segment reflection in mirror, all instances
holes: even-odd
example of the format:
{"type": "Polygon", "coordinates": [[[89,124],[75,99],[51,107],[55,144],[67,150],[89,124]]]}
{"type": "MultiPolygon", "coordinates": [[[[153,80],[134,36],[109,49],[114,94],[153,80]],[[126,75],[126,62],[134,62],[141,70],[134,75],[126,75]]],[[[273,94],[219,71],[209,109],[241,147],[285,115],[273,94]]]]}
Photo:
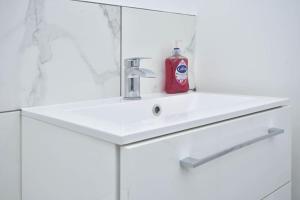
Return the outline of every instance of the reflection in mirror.
{"type": "MultiPolygon", "coordinates": [[[[176,41],[181,41],[180,46],[182,55],[188,58],[189,64],[189,76],[190,88],[195,88],[195,83],[194,76],[196,28],[196,16],[172,13],[141,9],[122,7],[122,60],[131,57],[151,57],[152,59],[143,62],[144,66],[142,66],[155,72],[159,77],[155,79],[145,79],[141,80],[141,93],[155,93],[164,91],[165,77],[165,59],[170,56],[175,45],[176,41]]],[[[122,70],[124,71],[124,65],[122,70]]]]}

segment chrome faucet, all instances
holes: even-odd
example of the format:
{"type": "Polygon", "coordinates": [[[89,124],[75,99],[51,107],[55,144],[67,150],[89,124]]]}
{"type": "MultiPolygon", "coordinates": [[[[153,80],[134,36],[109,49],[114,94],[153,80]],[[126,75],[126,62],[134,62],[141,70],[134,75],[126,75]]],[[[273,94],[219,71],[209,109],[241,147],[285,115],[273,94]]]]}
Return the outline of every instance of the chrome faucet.
{"type": "Polygon", "coordinates": [[[155,78],[156,76],[154,72],[148,69],[142,68],[140,68],[140,61],[143,59],[151,59],[149,58],[141,57],[137,57],[135,58],[131,58],[125,59],[125,78],[124,76],[125,82],[125,92],[124,99],[131,100],[137,100],[141,99],[140,92],[140,77],[147,78],[155,78]]]}

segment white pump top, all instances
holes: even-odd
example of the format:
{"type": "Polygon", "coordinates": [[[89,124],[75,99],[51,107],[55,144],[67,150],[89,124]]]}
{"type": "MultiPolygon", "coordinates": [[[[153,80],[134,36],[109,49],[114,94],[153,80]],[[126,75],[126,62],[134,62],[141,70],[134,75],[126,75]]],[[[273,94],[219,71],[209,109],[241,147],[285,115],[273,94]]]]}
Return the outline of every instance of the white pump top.
{"type": "Polygon", "coordinates": [[[180,55],[181,52],[180,48],[182,41],[183,40],[175,40],[175,46],[173,50],[173,55],[180,55]]]}

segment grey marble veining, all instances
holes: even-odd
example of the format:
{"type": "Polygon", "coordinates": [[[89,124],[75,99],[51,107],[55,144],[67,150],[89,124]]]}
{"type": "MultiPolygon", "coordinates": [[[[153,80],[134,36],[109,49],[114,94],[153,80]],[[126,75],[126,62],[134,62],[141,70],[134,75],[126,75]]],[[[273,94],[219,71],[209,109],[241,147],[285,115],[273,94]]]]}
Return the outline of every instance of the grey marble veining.
{"type": "Polygon", "coordinates": [[[99,6],[104,15],[107,19],[109,28],[110,28],[115,40],[120,40],[120,9],[119,9],[115,7],[101,4],[99,4],[99,6]]]}
{"type": "Polygon", "coordinates": [[[108,79],[109,79],[113,76],[120,76],[120,49],[121,33],[120,31],[121,23],[120,8],[101,4],[99,4],[100,9],[104,16],[106,17],[108,26],[109,27],[113,37],[113,43],[115,48],[119,50],[114,52],[114,57],[113,55],[115,65],[113,70],[107,71],[103,73],[98,76],[98,80],[103,83],[104,82],[108,79]]]}
{"type": "Polygon", "coordinates": [[[67,35],[60,27],[47,23],[44,14],[45,4],[45,0],[30,0],[28,6],[25,18],[25,31],[23,41],[21,48],[22,52],[26,51],[26,49],[32,46],[36,46],[38,50],[38,55],[36,59],[36,74],[28,95],[26,98],[25,104],[29,106],[36,105],[40,104],[42,102],[46,88],[44,81],[46,75],[44,70],[43,65],[51,61],[53,55],[51,48],[51,43],[55,40],[63,37],[67,35]]]}
{"type": "Polygon", "coordinates": [[[6,30],[0,33],[0,52],[7,52],[8,56],[0,57],[0,92],[1,96],[0,105],[0,111],[17,109],[23,106],[32,106],[99,98],[119,95],[120,85],[120,7],[63,0],[27,0],[19,4],[15,3],[15,6],[21,6],[24,11],[24,16],[15,17],[15,23],[5,25],[6,30]]]}
{"type": "Polygon", "coordinates": [[[183,55],[187,55],[189,59],[190,64],[189,69],[189,81],[190,89],[192,89],[196,87],[196,76],[195,72],[196,62],[195,58],[196,48],[196,31],[194,28],[194,31],[192,35],[189,39],[186,45],[183,50],[183,55]]]}
{"type": "Polygon", "coordinates": [[[196,41],[195,42],[196,38],[196,33],[194,33],[192,37],[188,43],[189,44],[185,47],[184,52],[188,52],[192,54],[193,54],[195,53],[196,41]]]}

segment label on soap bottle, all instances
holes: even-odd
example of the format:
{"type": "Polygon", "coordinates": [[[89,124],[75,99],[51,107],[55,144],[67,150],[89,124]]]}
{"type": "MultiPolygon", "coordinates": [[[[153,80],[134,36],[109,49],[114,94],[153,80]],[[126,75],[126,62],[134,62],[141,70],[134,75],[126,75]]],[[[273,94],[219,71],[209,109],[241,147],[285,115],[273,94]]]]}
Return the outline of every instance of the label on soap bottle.
{"type": "Polygon", "coordinates": [[[176,68],[175,73],[175,77],[177,82],[182,85],[186,84],[188,77],[188,70],[187,65],[184,60],[181,60],[176,68]]]}

